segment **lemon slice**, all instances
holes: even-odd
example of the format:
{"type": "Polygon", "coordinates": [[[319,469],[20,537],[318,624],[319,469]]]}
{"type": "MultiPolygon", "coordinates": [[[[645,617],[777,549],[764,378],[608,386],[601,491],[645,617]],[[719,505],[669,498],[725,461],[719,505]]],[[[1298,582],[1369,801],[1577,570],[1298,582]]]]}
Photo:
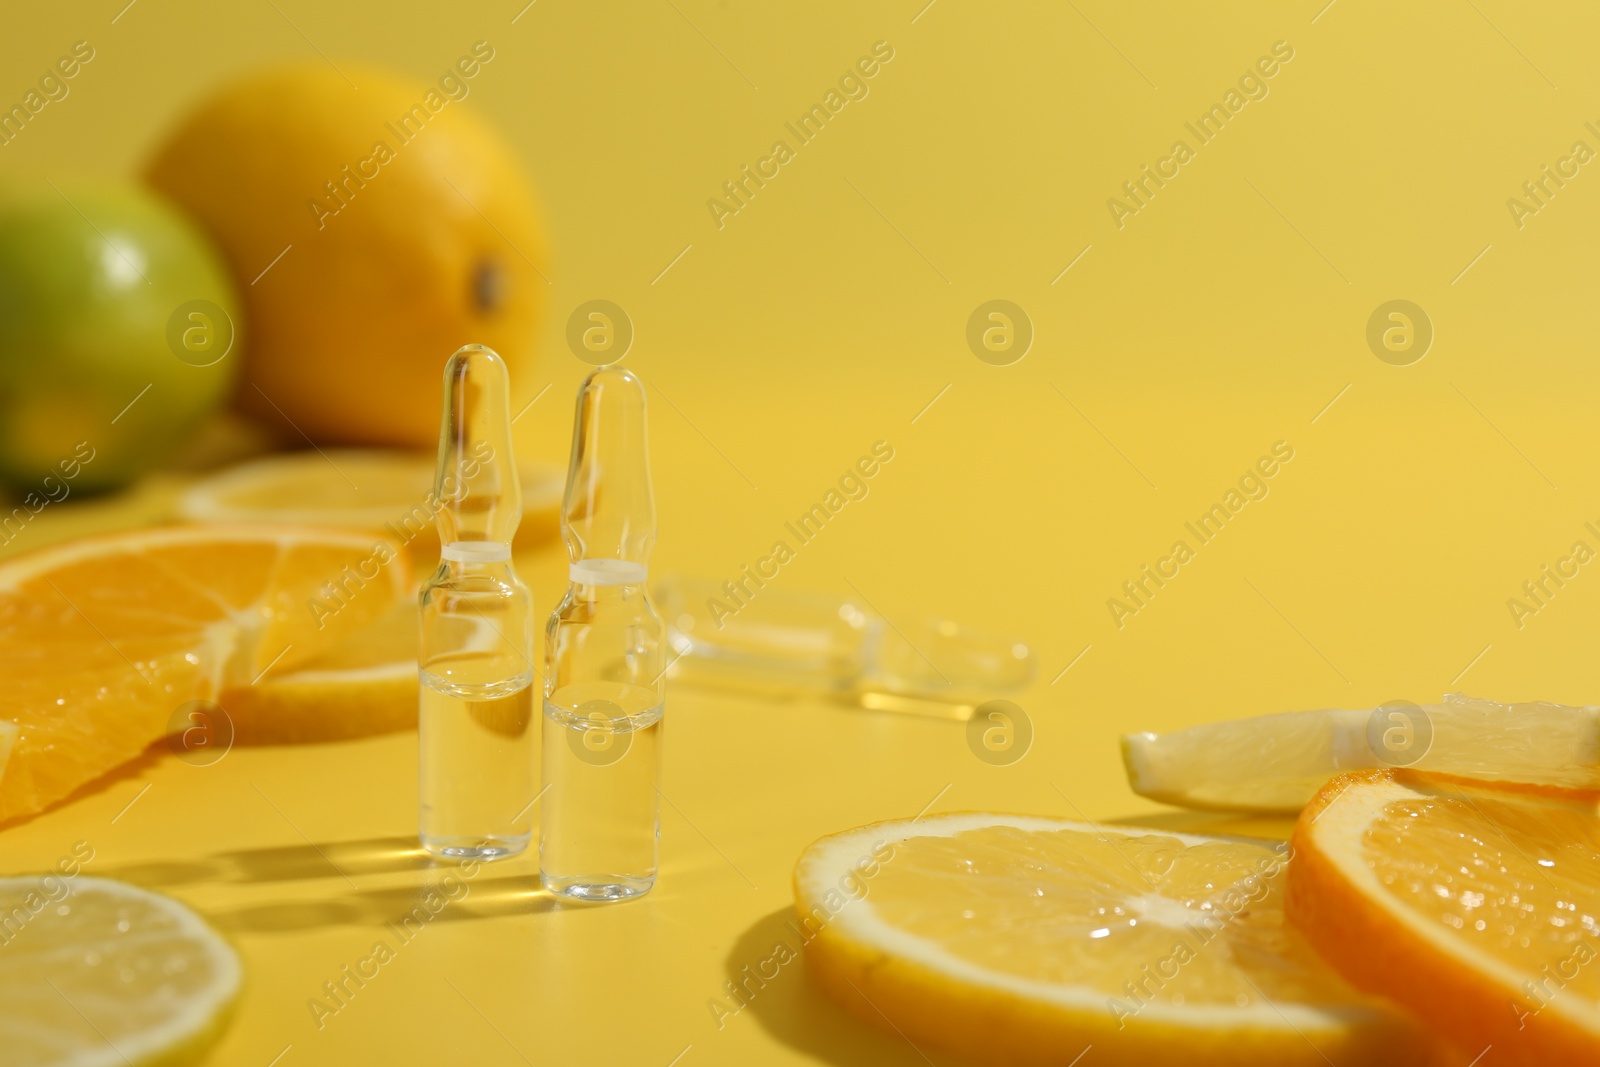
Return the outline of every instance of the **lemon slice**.
{"type": "Polygon", "coordinates": [[[1403,770],[1358,772],[1331,782],[1301,816],[1293,836],[1296,859],[1288,874],[1288,915],[1336,969],[1361,988],[1387,994],[1458,1045],[1460,1064],[1537,1065],[1600,1063],[1600,793],[1481,783],[1403,770]]]}
{"type": "MultiPolygon", "coordinates": [[[[433,455],[401,451],[328,449],[270,456],[246,462],[194,483],[179,499],[178,510],[186,520],[205,522],[269,522],[371,530],[404,543],[437,544],[437,532],[429,499],[434,488],[435,462],[433,455]]],[[[525,460],[518,463],[523,499],[523,520],[516,538],[521,544],[549,537],[557,528],[566,472],[554,464],[525,460]]]]}
{"type": "Polygon", "coordinates": [[[1332,776],[1351,770],[1404,766],[1473,778],[1581,788],[1600,788],[1600,709],[1543,703],[1502,704],[1450,693],[1442,704],[1420,705],[1398,702],[1372,709],[1293,712],[1201,725],[1166,734],[1138,733],[1122,738],[1123,756],[1131,788],[1142,796],[1185,807],[1233,811],[1294,812],[1303,807],[1332,776]]]}
{"type": "Polygon", "coordinates": [[[811,974],[825,992],[868,1022],[898,1031],[919,1046],[935,1046],[985,1062],[1067,1065],[1090,1046],[1097,1065],[1356,1065],[1416,1064],[1425,1058],[1432,1042],[1382,1003],[1355,992],[1319,960],[1303,938],[1284,923],[1281,890],[1288,852],[1281,843],[1181,835],[1023,816],[956,814],[865,827],[818,841],[801,856],[795,874],[798,927],[811,974]]]}
{"type": "Polygon", "coordinates": [[[243,744],[277,744],[344,740],[416,728],[418,712],[418,626],[416,602],[408,598],[398,603],[385,615],[316,658],[283,673],[270,673],[254,685],[227,689],[217,700],[231,721],[236,742],[243,744]]]}
{"type": "Polygon", "coordinates": [[[0,1059],[10,1067],[120,1067],[173,1062],[195,1056],[219,1036],[242,983],[242,970],[235,952],[190,909],[169,898],[119,881],[52,875],[0,879],[0,1059]]]}

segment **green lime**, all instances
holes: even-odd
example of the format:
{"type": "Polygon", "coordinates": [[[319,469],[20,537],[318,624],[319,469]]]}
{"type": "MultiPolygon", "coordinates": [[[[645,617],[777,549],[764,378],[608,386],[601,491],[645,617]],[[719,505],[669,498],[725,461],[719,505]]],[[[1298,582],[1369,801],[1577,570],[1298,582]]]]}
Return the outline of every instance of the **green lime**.
{"type": "Polygon", "coordinates": [[[135,188],[39,183],[0,186],[0,481],[9,484],[33,510],[73,493],[124,486],[159,461],[229,394],[238,363],[238,302],[225,267],[205,237],[173,207],[148,192],[135,188]]]}

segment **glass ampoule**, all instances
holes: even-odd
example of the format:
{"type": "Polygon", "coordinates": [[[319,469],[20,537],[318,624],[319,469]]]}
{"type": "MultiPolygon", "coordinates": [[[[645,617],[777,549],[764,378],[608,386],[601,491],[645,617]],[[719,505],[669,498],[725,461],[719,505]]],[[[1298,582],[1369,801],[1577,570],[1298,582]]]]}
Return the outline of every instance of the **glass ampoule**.
{"type": "Polygon", "coordinates": [[[1001,694],[1023,691],[1032,683],[1037,666],[1035,653],[1020,639],[980,632],[950,620],[901,618],[894,626],[858,598],[844,598],[772,585],[747,566],[741,576],[721,583],[684,575],[667,575],[653,583],[654,601],[667,621],[674,678],[777,694],[820,693],[866,697],[876,694],[911,697],[934,702],[979,702],[1001,694]]]}
{"type": "Polygon", "coordinates": [[[502,359],[486,346],[468,345],[449,358],[444,373],[444,401],[435,489],[429,503],[435,510],[441,545],[440,565],[421,590],[419,745],[421,845],[433,856],[460,859],[496,859],[521,853],[530,843],[537,786],[539,733],[534,724],[533,596],[514,571],[510,547],[523,510],[511,435],[509,374],[502,359]]]}
{"type": "Polygon", "coordinates": [[[665,683],[665,629],[647,594],[647,565],[657,530],[648,459],[645,392],[638,378],[628,371],[608,367],[590,374],[579,391],[572,453],[561,524],[570,559],[568,591],[547,625],[542,757],[544,792],[540,807],[540,870],[544,888],[569,900],[618,901],[640,896],[654,886],[658,868],[659,834],[658,786],[665,683]]]}

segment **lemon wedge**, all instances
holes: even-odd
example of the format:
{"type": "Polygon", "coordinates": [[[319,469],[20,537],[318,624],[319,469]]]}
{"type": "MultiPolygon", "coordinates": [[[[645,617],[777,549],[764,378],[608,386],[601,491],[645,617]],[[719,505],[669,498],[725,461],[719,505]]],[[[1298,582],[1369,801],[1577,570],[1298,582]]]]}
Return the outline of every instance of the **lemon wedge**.
{"type": "Polygon", "coordinates": [[[1451,693],[1439,704],[1417,705],[1399,701],[1372,709],[1291,712],[1201,725],[1166,734],[1138,733],[1122,738],[1122,754],[1132,789],[1141,796],[1184,807],[1229,811],[1296,812],[1332,777],[1351,770],[1408,767],[1480,779],[1581,788],[1600,788],[1600,709],[1533,702],[1507,705],[1451,693]]]}
{"type": "Polygon", "coordinates": [[[168,898],[122,882],[81,876],[72,878],[52,875],[0,879],[0,1058],[10,1067],[127,1067],[192,1061],[221,1034],[242,982],[242,967],[232,948],[187,907],[168,898]]]}
{"type": "Polygon", "coordinates": [[[1433,1041],[1388,1007],[1354,990],[1322,963],[1301,935],[1284,922],[1282,887],[1289,854],[1284,844],[1104,827],[1049,818],[968,813],[873,825],[817,841],[800,857],[795,874],[797,913],[808,971],[826,994],[869,1023],[898,1032],[919,1047],[935,1047],[983,1062],[1066,1066],[1091,1048],[1094,1065],[1270,1065],[1274,1067],[1417,1064],[1431,1055],[1433,1041]]]}

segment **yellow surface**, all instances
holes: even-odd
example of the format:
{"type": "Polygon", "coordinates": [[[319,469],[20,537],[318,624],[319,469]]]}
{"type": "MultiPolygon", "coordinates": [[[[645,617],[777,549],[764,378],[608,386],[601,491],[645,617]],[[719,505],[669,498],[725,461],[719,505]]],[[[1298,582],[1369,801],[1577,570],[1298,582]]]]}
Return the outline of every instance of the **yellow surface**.
{"type": "MultiPolygon", "coordinates": [[[[547,1062],[923,1064],[916,1050],[852,1023],[788,973],[719,1031],[707,1006],[731,973],[771,954],[795,856],[821,834],[922,809],[986,808],[1099,819],[1159,812],[1125,788],[1116,735],[1274,710],[1432,700],[1452,687],[1503,700],[1600,701],[1595,645],[1600,580],[1587,565],[1519,629],[1506,602],[1600,525],[1593,318],[1600,183],[1589,164],[1519,229],[1505,202],[1600,124],[1595,15],[1577,5],[1312,3],[1164,9],[1103,3],[794,5],[641,2],[618,9],[545,0],[481,5],[110,3],[12,11],[0,36],[0,102],[8,103],[82,38],[97,56],[0,157],[18,170],[134,172],[152,139],[209,84],[266,59],[349,58],[433,79],[480,38],[499,50],[466,102],[506,130],[536,178],[550,217],[553,282],[535,377],[515,383],[520,403],[546,392],[517,425],[529,456],[562,457],[582,363],[565,349],[566,315],[591,298],[622,304],[637,329],[627,364],[651,384],[661,536],[654,566],[726,579],[754,561],[878,439],[896,456],[782,573],[784,587],[861,593],[894,619],[934,613],[1027,638],[1042,660],[1039,684],[1018,698],[1037,728],[1033,751],[1007,768],[974,759],[958,723],[676,690],[668,697],[662,882],[646,901],[609,910],[557,910],[532,892],[530,859],[483,870],[471,889],[319,1031],[305,1001],[362,956],[430,874],[414,856],[415,737],[235,752],[211,768],[155,759],[67,808],[0,833],[6,873],[46,867],[82,838],[97,847],[92,870],[173,891],[230,932],[246,958],[249,989],[215,1064],[403,1062],[547,1062]],[[869,88],[719,231],[705,204],[881,39],[896,49],[869,88]],[[1269,87],[1119,231],[1105,205],[1280,39],[1296,50],[1269,87]],[[1121,630],[1105,604],[1281,440],[1295,458],[1121,630]],[[979,362],[963,338],[972,309],[996,297],[1023,305],[1038,334],[1026,359],[1005,368],[979,362]],[[1437,335],[1421,363],[1391,367],[1366,347],[1367,317],[1392,298],[1426,307],[1437,335]]],[[[51,505],[17,544],[155,513],[165,482],[115,504],[51,505]]],[[[560,592],[560,560],[547,550],[527,567],[542,612],[560,592]]]]}

